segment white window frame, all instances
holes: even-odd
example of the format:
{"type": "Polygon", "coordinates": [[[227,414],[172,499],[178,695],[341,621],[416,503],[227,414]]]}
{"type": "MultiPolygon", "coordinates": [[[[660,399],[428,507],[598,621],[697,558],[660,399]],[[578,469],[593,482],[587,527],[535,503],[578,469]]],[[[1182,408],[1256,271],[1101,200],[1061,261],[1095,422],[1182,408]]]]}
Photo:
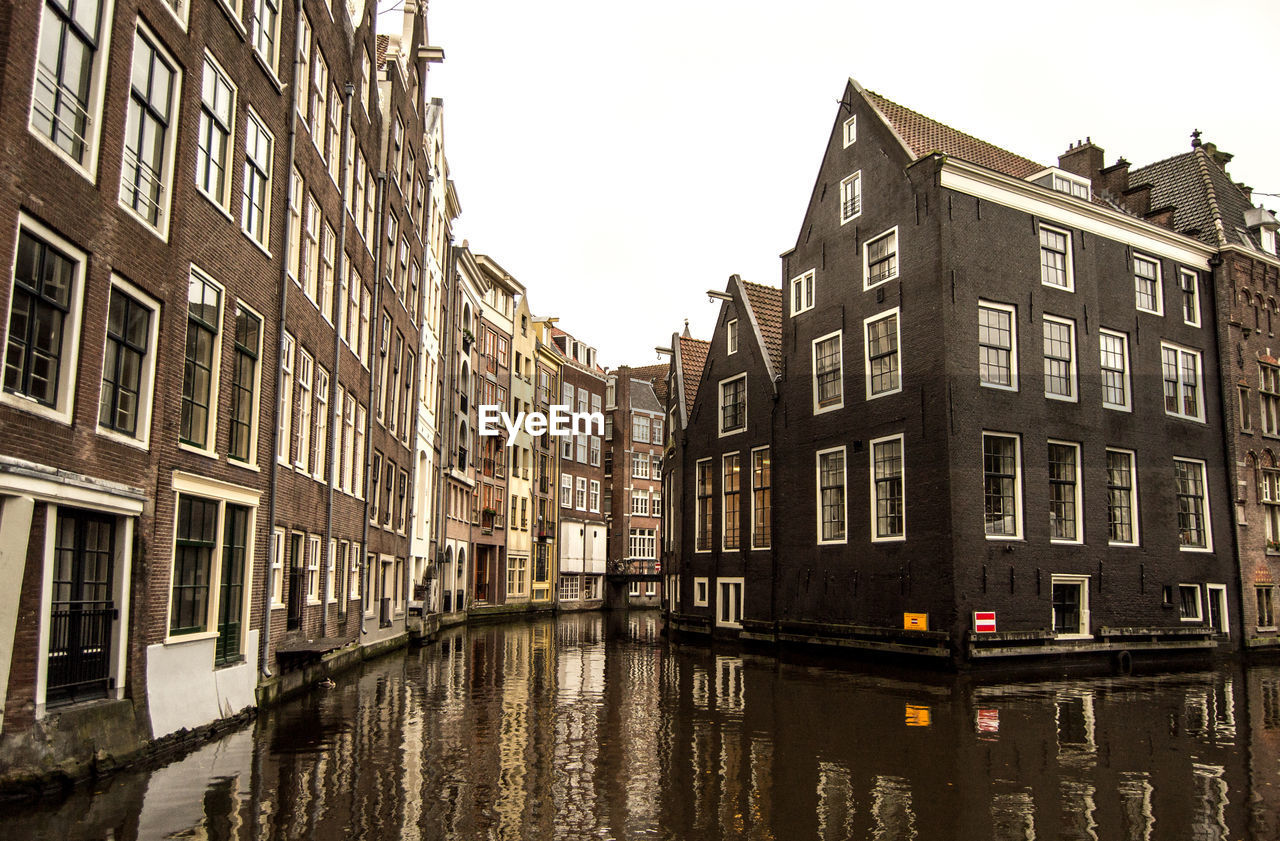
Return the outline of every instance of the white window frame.
{"type": "Polygon", "coordinates": [[[1159,316],[1163,316],[1163,299],[1162,266],[1158,259],[1134,251],[1132,258],[1131,274],[1134,279],[1135,301],[1135,307],[1137,311],[1159,316]],[[1137,270],[1139,260],[1154,264],[1155,268],[1155,276],[1154,280],[1155,286],[1154,294],[1155,300],[1155,309],[1148,309],[1138,304],[1138,289],[1139,277],[1137,270]]]}
{"type": "Polygon", "coordinates": [[[1108,368],[1102,365],[1102,355],[1105,351],[1103,345],[1103,336],[1120,341],[1122,367],[1120,371],[1122,375],[1124,398],[1124,403],[1107,402],[1105,383],[1102,390],[1102,404],[1104,408],[1120,411],[1132,412],[1132,395],[1130,371],[1130,365],[1127,334],[1105,328],[1099,328],[1099,357],[1100,371],[1104,372],[1118,369],[1108,368]]]}
{"type": "Polygon", "coordinates": [[[1204,621],[1204,612],[1203,589],[1200,584],[1196,583],[1180,582],[1178,585],[1178,606],[1180,621],[1187,622],[1198,623],[1204,621]],[[1182,612],[1182,590],[1185,588],[1194,589],[1196,593],[1195,605],[1196,607],[1196,612],[1194,616],[1185,616],[1182,612]]]}
{"type": "Polygon", "coordinates": [[[869,488],[870,534],[872,543],[902,542],[906,540],[906,529],[907,525],[905,491],[906,487],[905,474],[905,442],[903,432],[870,440],[868,445],[869,459],[869,488]],[[901,487],[902,525],[902,533],[897,535],[879,535],[878,510],[879,499],[877,490],[876,461],[876,447],[896,440],[899,446],[900,464],[899,480],[901,487]]]}
{"type": "Polygon", "coordinates": [[[717,627],[742,628],[741,622],[745,612],[743,608],[745,600],[745,581],[743,577],[717,577],[715,580],[717,596],[715,610],[715,623],[717,627]],[[724,618],[722,599],[725,592],[733,593],[735,587],[737,592],[736,615],[729,618],[724,618]]]}
{"type": "Polygon", "coordinates": [[[306,579],[305,601],[307,605],[321,605],[320,567],[319,558],[321,552],[322,536],[318,534],[307,534],[305,564],[304,568],[306,579]]]}
{"type": "Polygon", "coordinates": [[[718,403],[717,420],[718,437],[722,438],[747,432],[748,426],[748,412],[747,377],[746,372],[720,380],[717,387],[717,399],[718,403]],[[741,426],[727,431],[724,426],[724,409],[725,385],[740,379],[743,383],[743,393],[741,426]]]}
{"type": "Polygon", "coordinates": [[[847,148],[855,143],[857,138],[857,117],[856,114],[846,119],[842,126],[843,144],[843,148],[847,148]]]}
{"type": "Polygon", "coordinates": [[[581,511],[587,510],[588,479],[585,477],[575,477],[575,509],[581,511]]]}
{"type": "MultiPolygon", "coordinates": [[[[1069,384],[1070,394],[1065,395],[1052,393],[1048,390],[1049,377],[1047,364],[1045,366],[1044,380],[1045,386],[1044,395],[1046,399],[1077,403],[1079,398],[1078,375],[1078,357],[1076,343],[1075,320],[1044,314],[1042,325],[1042,339],[1048,339],[1043,334],[1049,323],[1067,327],[1069,339],[1068,343],[1070,357],[1066,360],[1069,367],[1069,384]]],[[[1042,340],[1042,361],[1047,363],[1048,359],[1044,354],[1044,349],[1042,340]]]]}
{"type": "Polygon", "coordinates": [[[1202,354],[1200,350],[1165,341],[1161,341],[1162,386],[1161,399],[1163,404],[1165,398],[1163,392],[1163,358],[1166,350],[1173,350],[1177,356],[1177,395],[1179,411],[1170,411],[1165,403],[1164,412],[1168,416],[1205,423],[1206,393],[1202,354]],[[1184,407],[1184,391],[1186,384],[1183,378],[1183,354],[1193,355],[1195,359],[1197,406],[1197,415],[1189,415],[1180,410],[1184,407]]]}
{"type": "Polygon", "coordinates": [[[649,508],[650,496],[647,490],[637,489],[631,491],[631,507],[630,512],[632,516],[649,516],[649,508]],[[643,503],[642,505],[637,503],[643,503]]]}
{"type": "Polygon", "coordinates": [[[283,573],[284,567],[285,532],[283,528],[275,527],[272,532],[270,571],[271,593],[270,610],[282,609],[286,607],[283,597],[284,577],[283,573]]]}
{"type": "Polygon", "coordinates": [[[1179,283],[1180,307],[1183,312],[1183,323],[1189,326],[1200,328],[1202,324],[1199,285],[1199,273],[1185,268],[1178,269],[1179,283]],[[1183,284],[1190,278],[1192,293],[1191,297],[1193,304],[1191,318],[1188,319],[1184,301],[1186,294],[1186,289],[1183,284]]]}
{"type": "Polygon", "coordinates": [[[738,319],[732,317],[724,326],[724,336],[725,356],[731,356],[738,352],[738,319]]]}
{"type": "Polygon", "coordinates": [[[988,430],[983,430],[981,437],[983,444],[979,452],[983,479],[983,493],[984,533],[986,540],[997,541],[1023,540],[1024,530],[1023,465],[1021,457],[1022,435],[1015,433],[1010,433],[988,430]],[[986,532],[985,521],[986,512],[985,505],[985,441],[988,437],[1013,439],[1014,443],[1014,503],[1015,507],[1014,518],[1014,532],[1010,534],[986,532]]]}
{"type": "MultiPolygon", "coordinates": [[[[1209,477],[1205,460],[1178,456],[1174,456],[1172,461],[1199,465],[1202,493],[1200,497],[1203,511],[1205,542],[1205,546],[1179,545],[1180,552],[1213,553],[1214,547],[1212,524],[1212,512],[1210,502],[1209,477]]],[[[1177,514],[1177,489],[1175,483],[1175,517],[1177,514]]]]}
{"type": "MultiPolygon", "coordinates": [[[[1108,545],[1122,547],[1135,547],[1141,545],[1139,508],[1139,498],[1138,475],[1136,453],[1132,450],[1115,447],[1105,447],[1105,453],[1118,453],[1126,456],[1129,462],[1129,471],[1131,479],[1129,504],[1131,523],[1131,541],[1126,542],[1110,540],[1110,527],[1108,522],[1108,545]]],[[[1110,502],[1108,489],[1108,507],[1110,502]]]]}
{"type": "Polygon", "coordinates": [[[276,78],[279,53],[280,53],[281,7],[279,0],[274,0],[274,14],[270,24],[271,28],[269,35],[270,44],[269,55],[263,52],[261,20],[263,16],[262,8],[272,6],[273,0],[255,0],[252,21],[253,29],[252,38],[254,54],[261,60],[274,79],[276,78]]]}
{"type": "Polygon", "coordinates": [[[1213,627],[1212,622],[1212,610],[1204,620],[1217,632],[1230,636],[1229,606],[1227,595],[1227,589],[1225,584],[1206,583],[1204,586],[1205,606],[1210,607],[1216,597],[1221,607],[1220,627],[1213,627]]]}
{"type": "Polygon", "coordinates": [[[1068,292],[1074,292],[1073,240],[1070,231],[1041,223],[1037,229],[1038,253],[1041,259],[1041,282],[1043,286],[1068,292]],[[1046,281],[1043,258],[1045,246],[1041,237],[1044,230],[1065,238],[1064,268],[1065,278],[1065,285],[1060,285],[1046,281]]]}
{"type": "Polygon", "coordinates": [[[277,462],[288,467],[292,464],[291,454],[293,425],[292,418],[295,401],[294,391],[296,386],[294,378],[294,369],[297,352],[297,342],[292,334],[282,331],[280,363],[281,368],[280,387],[277,403],[276,447],[277,453],[277,462]]]}
{"type": "Polygon", "coordinates": [[[710,583],[708,577],[693,577],[693,607],[705,607],[709,606],[709,601],[710,583]]]}
{"type": "Polygon", "coordinates": [[[594,513],[600,513],[600,507],[601,483],[597,480],[591,480],[589,487],[589,510],[594,513]]]}
{"type": "Polygon", "coordinates": [[[245,148],[245,161],[242,179],[241,231],[270,257],[270,235],[272,220],[273,165],[275,146],[275,139],[255,110],[250,106],[246,115],[245,148]],[[250,207],[252,200],[249,194],[250,176],[258,170],[256,166],[251,167],[250,162],[253,158],[249,149],[250,140],[256,132],[260,140],[265,139],[267,149],[266,158],[265,184],[262,191],[265,198],[261,216],[262,239],[258,239],[257,235],[250,229],[250,207]]]}
{"type": "Polygon", "coordinates": [[[814,308],[815,302],[815,285],[816,271],[811,269],[806,272],[792,279],[788,284],[789,298],[788,303],[791,317],[795,316],[814,308]],[[796,298],[797,288],[799,289],[801,305],[798,309],[796,306],[796,298]]]}
{"type": "Polygon", "coordinates": [[[1052,587],[1058,584],[1077,585],[1080,589],[1080,618],[1078,628],[1084,631],[1071,634],[1054,634],[1054,638],[1062,640],[1085,639],[1092,639],[1093,635],[1089,631],[1091,624],[1089,601],[1089,589],[1090,577],[1086,575],[1060,574],[1051,574],[1050,601],[1050,630],[1054,628],[1052,587]]]}
{"type": "Polygon", "coordinates": [[[565,508],[572,508],[573,496],[573,479],[572,474],[562,473],[559,499],[560,507],[565,508]]]}
{"type": "Polygon", "coordinates": [[[895,307],[871,316],[864,320],[863,325],[865,395],[866,401],[902,392],[903,369],[900,307],[895,307]],[[873,324],[891,317],[894,318],[895,354],[897,358],[897,385],[893,388],[873,393],[873,382],[871,366],[871,358],[869,328],[873,324]]]}
{"type": "Polygon", "coordinates": [[[814,339],[811,343],[811,368],[812,410],[815,415],[842,409],[844,405],[843,396],[844,373],[843,368],[843,345],[842,330],[837,330],[814,339]],[[837,368],[838,399],[829,405],[824,406],[820,405],[820,393],[818,377],[818,360],[817,351],[819,345],[834,338],[836,340],[837,348],[836,362],[837,368]]]}
{"type": "Polygon", "coordinates": [[[847,544],[850,530],[848,513],[849,497],[848,472],[848,460],[845,445],[815,451],[815,482],[816,528],[815,536],[817,545],[834,545],[847,544]],[[844,536],[841,538],[823,539],[822,464],[822,456],[838,452],[842,454],[842,472],[844,536]]]}
{"type": "Polygon", "coordinates": [[[715,478],[713,460],[710,457],[696,460],[694,475],[694,488],[695,508],[694,513],[695,529],[694,554],[703,554],[710,553],[714,547],[714,538],[713,534],[715,514],[715,478]],[[712,521],[707,527],[706,540],[707,548],[698,548],[702,541],[704,525],[699,507],[699,503],[702,498],[708,500],[707,504],[710,508],[712,521]],[[708,474],[710,478],[707,484],[707,495],[699,496],[698,490],[699,472],[703,463],[708,466],[708,474]]]}
{"type": "Polygon", "coordinates": [[[893,226],[887,230],[864,241],[862,249],[863,291],[869,290],[900,277],[901,269],[901,245],[898,226],[893,226]],[[869,251],[871,246],[891,236],[894,241],[894,267],[891,273],[873,282],[870,276],[870,268],[869,251]]]}
{"type": "MultiPolygon", "coordinates": [[[[165,59],[172,70],[173,78],[170,94],[170,113],[164,141],[163,166],[164,172],[156,174],[162,185],[156,224],[149,221],[125,201],[125,183],[127,166],[122,163],[117,202],[118,206],[135,219],[147,230],[167,243],[172,216],[173,194],[175,190],[174,173],[178,136],[181,129],[181,109],[184,75],[182,65],[177,61],[156,32],[139,19],[136,23],[130,60],[130,68],[138,48],[139,39],[144,37],[151,42],[158,55],[165,59]]],[[[126,87],[125,100],[126,123],[128,110],[132,97],[132,70],[130,70],[129,82],[126,87]]],[[[128,150],[129,138],[125,135],[122,139],[122,155],[128,150]]]]}
{"type": "MultiPolygon", "coordinates": [[[[265,342],[267,321],[263,315],[250,306],[241,298],[235,301],[237,308],[243,308],[250,316],[258,321],[258,336],[257,357],[254,364],[253,401],[251,409],[249,452],[243,461],[228,454],[229,463],[252,469],[257,469],[262,398],[263,390],[262,379],[265,356],[265,342]]],[[[232,332],[232,347],[231,352],[233,365],[235,361],[235,325],[233,321],[232,332]]],[[[231,386],[234,390],[234,376],[231,386]]]]}
{"type": "Polygon", "coordinates": [[[719,495],[721,528],[719,533],[721,552],[741,552],[743,545],[743,477],[741,452],[721,453],[721,461],[719,473],[720,479],[720,491],[719,495]],[[738,467],[737,476],[737,540],[735,546],[730,547],[727,542],[727,528],[729,521],[726,502],[727,498],[726,466],[729,458],[736,458],[738,467]]]}
{"type": "MultiPolygon", "coordinates": [[[[210,51],[205,49],[202,67],[202,83],[198,123],[198,136],[195,146],[196,166],[195,179],[197,191],[207,199],[227,218],[231,218],[230,200],[237,124],[237,113],[239,102],[239,91],[231,77],[210,51]],[[212,70],[216,82],[222,82],[230,91],[229,119],[228,132],[221,162],[224,176],[221,195],[209,191],[203,183],[201,170],[206,160],[199,146],[206,129],[206,103],[204,97],[205,79],[212,70]]],[[[162,5],[168,6],[169,0],[162,0],[162,5]]]]}
{"type": "MultiPolygon", "coordinates": [[[[198,274],[219,291],[219,306],[217,330],[212,339],[212,351],[209,393],[208,398],[209,402],[205,436],[206,443],[203,447],[182,441],[179,436],[178,447],[187,451],[216,458],[217,432],[219,428],[219,405],[223,348],[228,299],[225,286],[193,263],[189,267],[189,274],[198,274]]],[[[185,348],[186,334],[191,328],[190,318],[184,298],[182,309],[184,330],[182,347],[185,348]]]]}
{"type": "MultiPolygon", "coordinates": [[[[1046,443],[1046,460],[1047,458],[1047,446],[1053,445],[1071,448],[1074,452],[1073,502],[1075,514],[1075,537],[1069,538],[1053,537],[1050,528],[1050,542],[1054,544],[1071,544],[1078,545],[1084,543],[1084,518],[1083,495],[1082,460],[1082,448],[1078,442],[1049,438],[1046,443]]],[[[1052,487],[1052,477],[1047,479],[1052,487]]],[[[1048,500],[1052,503],[1051,495],[1048,500]]],[[[1052,516],[1052,508],[1049,515],[1052,516]]]]}
{"type": "MultiPolygon", "coordinates": [[[[133,436],[100,425],[95,417],[95,431],[101,436],[145,450],[149,449],[149,437],[153,412],[157,359],[158,340],[161,316],[161,306],[159,302],[122,277],[112,273],[110,283],[111,288],[118,287],[126,294],[151,310],[150,325],[148,335],[148,351],[140,373],[137,413],[137,432],[133,436]]],[[[98,398],[95,405],[101,405],[102,377],[98,377],[98,398]]],[[[104,323],[104,365],[106,344],[108,340],[104,323]]]]}
{"type": "Polygon", "coordinates": [[[861,171],[859,170],[844,178],[840,183],[839,210],[840,225],[844,225],[860,216],[862,211],[861,202],[861,171]],[[850,200],[854,201],[855,205],[852,213],[847,212],[850,200]]]}
{"type": "Polygon", "coordinates": [[[994,345],[984,345],[981,340],[981,322],[979,321],[978,349],[979,382],[982,387],[1015,392],[1019,390],[1017,311],[1015,306],[980,299],[978,303],[979,310],[986,309],[1002,311],[1009,315],[1010,333],[1009,362],[1010,384],[1006,385],[984,381],[981,372],[981,348],[986,347],[998,347],[994,345]]]}

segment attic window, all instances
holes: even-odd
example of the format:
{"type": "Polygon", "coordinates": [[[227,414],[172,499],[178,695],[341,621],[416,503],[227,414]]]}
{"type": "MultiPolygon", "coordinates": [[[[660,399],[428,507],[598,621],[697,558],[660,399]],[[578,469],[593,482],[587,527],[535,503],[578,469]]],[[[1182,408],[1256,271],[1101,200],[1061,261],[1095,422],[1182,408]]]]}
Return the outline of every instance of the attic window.
{"type": "Polygon", "coordinates": [[[846,120],[843,125],[843,147],[847,148],[856,142],[857,126],[857,119],[855,114],[846,120]]]}
{"type": "Polygon", "coordinates": [[[1276,232],[1263,227],[1260,231],[1260,239],[1262,250],[1269,254],[1274,256],[1276,253],[1276,232]]]}
{"type": "Polygon", "coordinates": [[[1087,201],[1091,198],[1091,183],[1088,179],[1054,168],[1049,168],[1028,179],[1032,182],[1064,194],[1087,201]]]}

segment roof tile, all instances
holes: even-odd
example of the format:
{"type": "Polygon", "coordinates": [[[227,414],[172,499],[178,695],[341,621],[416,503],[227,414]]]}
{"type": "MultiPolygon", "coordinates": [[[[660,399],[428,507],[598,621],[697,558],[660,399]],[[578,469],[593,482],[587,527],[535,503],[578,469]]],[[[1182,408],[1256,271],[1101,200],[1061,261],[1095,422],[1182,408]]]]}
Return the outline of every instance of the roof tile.
{"type": "Polygon", "coordinates": [[[743,281],[749,304],[754,313],[775,373],[781,370],[783,300],[782,289],[743,281]]]}
{"type": "Polygon", "coordinates": [[[710,342],[687,337],[681,336],[679,342],[681,365],[681,372],[686,410],[692,409],[695,401],[709,350],[710,342]]]}

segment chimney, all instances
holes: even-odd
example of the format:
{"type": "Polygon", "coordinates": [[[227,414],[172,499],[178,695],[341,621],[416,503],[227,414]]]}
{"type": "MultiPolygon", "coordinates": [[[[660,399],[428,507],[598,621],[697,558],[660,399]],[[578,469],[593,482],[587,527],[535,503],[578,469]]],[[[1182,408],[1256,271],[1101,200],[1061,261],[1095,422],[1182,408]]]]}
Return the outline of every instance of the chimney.
{"type": "Polygon", "coordinates": [[[1247,185],[1242,182],[1238,182],[1235,186],[1240,190],[1248,201],[1252,204],[1252,187],[1247,185]]]}
{"type": "Polygon", "coordinates": [[[1067,172],[1095,181],[1104,164],[1104,150],[1091,142],[1091,138],[1087,138],[1084,142],[1072,146],[1058,158],[1059,168],[1067,172]]]}
{"type": "Polygon", "coordinates": [[[1124,205],[1132,212],[1140,216],[1145,216],[1150,210],[1152,184],[1140,184],[1125,190],[1122,195],[1124,205]]]}
{"type": "Polygon", "coordinates": [[[1099,186],[1116,197],[1122,196],[1129,187],[1129,174],[1130,162],[1121,157],[1112,165],[1099,171],[1099,186]]]}
{"type": "Polygon", "coordinates": [[[1201,146],[1211,159],[1225,172],[1226,166],[1234,156],[1230,153],[1219,150],[1215,144],[1211,142],[1203,142],[1201,146]]]}

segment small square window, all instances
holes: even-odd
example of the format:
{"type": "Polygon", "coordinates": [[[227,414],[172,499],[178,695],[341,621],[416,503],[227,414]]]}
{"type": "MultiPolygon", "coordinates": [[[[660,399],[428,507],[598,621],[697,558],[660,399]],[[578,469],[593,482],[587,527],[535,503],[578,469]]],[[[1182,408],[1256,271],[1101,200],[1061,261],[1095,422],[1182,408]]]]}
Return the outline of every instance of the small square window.
{"type": "Polygon", "coordinates": [[[794,316],[813,308],[814,304],[814,290],[815,272],[811,270],[804,274],[791,280],[790,285],[791,315],[794,316]]]}

